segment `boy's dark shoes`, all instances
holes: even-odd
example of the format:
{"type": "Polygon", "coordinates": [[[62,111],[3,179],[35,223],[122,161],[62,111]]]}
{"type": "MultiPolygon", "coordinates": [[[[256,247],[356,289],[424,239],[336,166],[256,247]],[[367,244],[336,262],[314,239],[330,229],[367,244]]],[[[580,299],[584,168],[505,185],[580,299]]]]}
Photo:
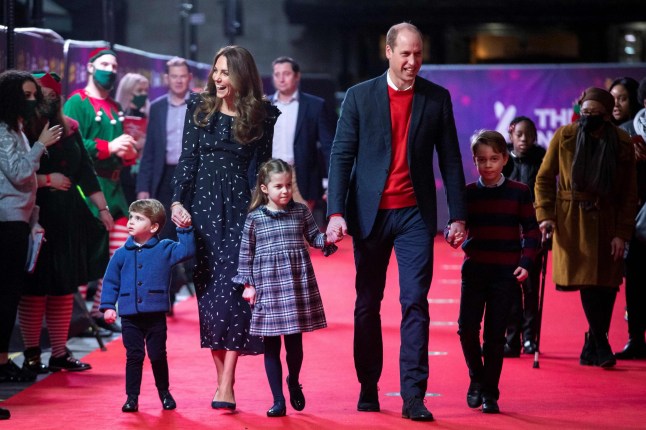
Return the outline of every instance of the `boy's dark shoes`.
{"type": "Polygon", "coordinates": [[[5,420],[9,419],[11,415],[9,410],[2,408],[0,408],[0,420],[5,420]]]}
{"type": "Polygon", "coordinates": [[[88,370],[92,368],[90,364],[82,362],[74,358],[70,351],[66,349],[66,354],[60,357],[56,357],[52,356],[49,360],[49,370],[52,372],[57,372],[63,370],[74,372],[83,371],[88,370]]]}
{"type": "Polygon", "coordinates": [[[380,412],[380,406],[378,396],[378,388],[376,385],[362,386],[359,397],[357,408],[358,411],[367,412],[380,412]]]}
{"type": "Polygon", "coordinates": [[[506,343],[504,347],[503,356],[506,358],[516,358],[520,357],[520,350],[511,347],[507,344],[506,343]]]}
{"type": "Polygon", "coordinates": [[[642,359],[646,358],[646,343],[642,342],[635,341],[634,339],[629,339],[623,350],[615,354],[615,358],[620,360],[631,359],[642,359]]]}
{"type": "Polygon", "coordinates": [[[32,382],[36,380],[37,374],[25,368],[21,368],[16,365],[13,361],[9,359],[7,363],[0,366],[0,382],[32,382]]]}
{"type": "Polygon", "coordinates": [[[483,413],[492,414],[496,414],[500,413],[500,411],[497,400],[496,398],[485,396],[483,397],[482,406],[482,411],[483,413]]]}
{"type": "Polygon", "coordinates": [[[176,403],[170,392],[167,390],[159,390],[159,396],[164,410],[174,410],[176,407],[176,403]]]}
{"type": "Polygon", "coordinates": [[[482,394],[481,390],[482,388],[480,383],[472,381],[469,386],[466,398],[468,406],[471,408],[479,408],[482,404],[482,394]]]}
{"type": "Polygon", "coordinates": [[[434,419],[432,414],[426,407],[423,399],[415,397],[410,399],[404,403],[402,411],[402,417],[408,419],[415,421],[433,421],[434,419]]]}
{"type": "Polygon", "coordinates": [[[294,384],[290,383],[290,378],[291,377],[287,376],[286,381],[290,395],[290,403],[295,410],[300,411],[304,410],[305,404],[305,400],[304,395],[302,391],[302,385],[298,384],[299,383],[294,384]]]}
{"type": "Polygon", "coordinates": [[[284,402],[285,401],[276,401],[272,406],[266,413],[268,417],[281,417],[286,415],[286,406],[284,402]]]}
{"type": "Polygon", "coordinates": [[[137,412],[138,410],[138,396],[132,395],[128,395],[127,399],[123,406],[122,407],[122,412],[137,412]]]}

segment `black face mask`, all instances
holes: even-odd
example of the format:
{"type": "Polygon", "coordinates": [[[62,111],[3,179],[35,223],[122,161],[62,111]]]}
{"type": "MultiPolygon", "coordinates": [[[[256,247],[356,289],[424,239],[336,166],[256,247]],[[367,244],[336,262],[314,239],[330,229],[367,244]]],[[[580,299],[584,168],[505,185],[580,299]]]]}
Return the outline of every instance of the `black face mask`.
{"type": "Polygon", "coordinates": [[[605,120],[602,115],[582,115],[579,120],[579,123],[583,131],[589,133],[597,130],[604,124],[605,120]]]}
{"type": "Polygon", "coordinates": [[[48,119],[49,119],[50,123],[57,118],[59,112],[61,107],[60,99],[53,101],[49,101],[48,100],[47,107],[45,114],[48,119]]]}
{"type": "Polygon", "coordinates": [[[38,105],[38,101],[36,100],[25,100],[23,105],[20,114],[23,120],[28,120],[35,116],[36,112],[36,108],[38,105]]]}

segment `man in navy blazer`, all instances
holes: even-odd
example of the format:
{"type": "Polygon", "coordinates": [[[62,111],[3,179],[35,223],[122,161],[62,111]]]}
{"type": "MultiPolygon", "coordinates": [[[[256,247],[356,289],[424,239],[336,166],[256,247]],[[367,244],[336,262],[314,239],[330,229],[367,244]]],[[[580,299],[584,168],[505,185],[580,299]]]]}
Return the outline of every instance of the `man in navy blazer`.
{"type": "Polygon", "coordinates": [[[274,127],[274,135],[272,149],[272,157],[281,159],[294,166],[295,172],[294,200],[307,204],[311,211],[316,201],[323,196],[322,179],[327,175],[330,150],[335,130],[336,116],[331,108],[326,105],[324,99],[299,91],[299,85],[301,76],[299,64],[291,57],[282,56],[272,61],[273,75],[273,82],[276,92],[269,97],[271,102],[278,107],[281,113],[274,127]]]}
{"type": "Polygon", "coordinates": [[[464,239],[464,223],[466,219],[465,184],[462,164],[449,91],[416,75],[422,64],[422,35],[416,27],[408,23],[394,25],[388,32],[385,50],[389,63],[388,71],[383,75],[350,88],[345,97],[331,152],[328,194],[328,241],[339,241],[348,233],[353,236],[356,276],[354,351],[355,366],[361,387],[358,405],[358,411],[380,411],[377,384],[383,367],[383,348],[380,312],[389,260],[394,247],[399,270],[400,300],[402,311],[400,361],[400,390],[403,401],[402,417],[429,422],[434,417],[424,404],[428,375],[428,341],[430,321],[427,298],[432,276],[434,238],[437,232],[436,194],[433,167],[434,149],[437,153],[448,202],[450,227],[447,239],[456,248],[464,239]]]}
{"type": "MultiPolygon", "coordinates": [[[[154,198],[162,202],[167,213],[171,213],[170,206],[173,191],[171,185],[175,169],[180,156],[186,108],[186,100],[192,78],[190,68],[186,60],[177,56],[167,62],[164,79],[169,88],[169,92],[153,101],[150,106],[145,146],[143,152],[140,164],[136,190],[138,199],[154,198]]],[[[163,238],[177,239],[173,223],[166,223],[160,235],[163,238]]]]}

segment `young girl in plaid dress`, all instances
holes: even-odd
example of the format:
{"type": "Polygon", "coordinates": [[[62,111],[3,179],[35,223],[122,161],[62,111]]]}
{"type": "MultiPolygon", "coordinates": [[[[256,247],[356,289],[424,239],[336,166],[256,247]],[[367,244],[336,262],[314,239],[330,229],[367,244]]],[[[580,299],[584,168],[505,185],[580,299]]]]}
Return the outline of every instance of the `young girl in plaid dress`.
{"type": "Polygon", "coordinates": [[[240,251],[238,273],[232,280],[245,286],[243,297],[253,306],[250,334],[264,337],[265,351],[265,367],[275,404],[266,412],[268,417],[277,417],[286,415],[286,404],[282,386],[282,365],[280,360],[281,342],[280,335],[284,336],[288,374],[286,380],[290,395],[290,402],[296,411],[304,410],[305,400],[299,380],[303,358],[302,333],[327,327],[322,303],[309,254],[309,250],[305,240],[313,247],[322,249],[326,256],[336,251],[336,245],[326,243],[326,235],[320,232],[308,207],[292,200],[292,166],[279,159],[268,160],[260,169],[248,215],[244,226],[240,251]]]}

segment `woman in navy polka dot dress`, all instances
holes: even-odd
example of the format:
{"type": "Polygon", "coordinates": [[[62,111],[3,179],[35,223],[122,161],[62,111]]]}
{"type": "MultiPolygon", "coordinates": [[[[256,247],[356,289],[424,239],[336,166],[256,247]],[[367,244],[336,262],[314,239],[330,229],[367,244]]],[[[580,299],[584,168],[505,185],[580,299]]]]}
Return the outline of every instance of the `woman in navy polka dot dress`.
{"type": "Polygon", "coordinates": [[[253,57],[246,49],[231,45],[218,51],[205,91],[191,95],[185,121],[182,153],[176,171],[174,181],[175,186],[171,219],[180,227],[192,224],[195,230],[197,250],[194,277],[200,320],[201,347],[211,349],[218,376],[218,387],[212,402],[212,408],[233,410],[236,406],[233,389],[235,367],[239,355],[263,353],[262,339],[249,335],[251,313],[249,304],[242,299],[243,286],[231,281],[237,272],[240,241],[250,199],[250,184],[254,184],[258,166],[270,158],[273,129],[279,110],[263,99],[262,84],[253,57]]]}

